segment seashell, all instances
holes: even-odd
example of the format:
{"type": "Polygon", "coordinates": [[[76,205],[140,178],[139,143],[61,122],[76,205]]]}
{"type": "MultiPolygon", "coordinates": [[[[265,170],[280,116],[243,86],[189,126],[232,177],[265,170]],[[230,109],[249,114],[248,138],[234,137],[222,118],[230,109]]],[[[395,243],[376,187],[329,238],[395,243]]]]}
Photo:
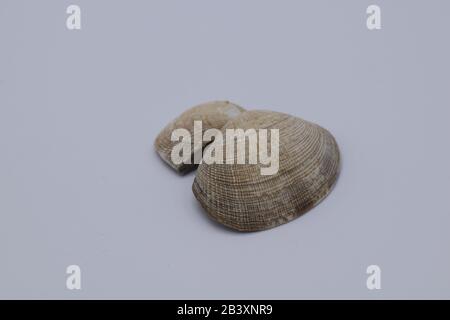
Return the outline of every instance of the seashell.
{"type": "MultiPolygon", "coordinates": [[[[247,111],[232,119],[223,127],[223,131],[230,128],[240,128],[246,130],[251,128],[258,129],[279,129],[279,171],[272,175],[261,175],[261,168],[265,167],[259,162],[255,164],[236,164],[236,148],[231,156],[227,155],[235,164],[208,164],[204,162],[200,164],[192,188],[195,196],[201,205],[212,218],[223,225],[239,231],[259,231],[275,227],[288,222],[308,211],[315,206],[330,193],[338,177],[340,168],[340,156],[338,146],[333,136],[325,129],[315,124],[287,114],[269,111],[247,111]]],[[[235,143],[224,139],[223,148],[230,143],[235,143]]],[[[248,160],[249,152],[246,152],[246,159],[248,160]]],[[[205,149],[205,154],[209,147],[208,145],[205,149]]]]}
{"type": "Polygon", "coordinates": [[[220,129],[231,119],[237,116],[245,110],[241,107],[228,101],[214,101],[201,104],[193,107],[184,112],[178,117],[168,124],[159,134],[155,140],[154,145],[157,152],[163,160],[179,173],[185,173],[195,169],[196,165],[193,160],[194,154],[201,152],[208,142],[203,142],[199,145],[194,145],[194,139],[193,135],[194,121],[202,121],[202,133],[209,129],[220,129]],[[177,164],[172,161],[171,154],[174,146],[178,141],[171,141],[171,136],[174,130],[181,128],[188,129],[192,137],[191,142],[191,163],[184,163],[177,164]]]}

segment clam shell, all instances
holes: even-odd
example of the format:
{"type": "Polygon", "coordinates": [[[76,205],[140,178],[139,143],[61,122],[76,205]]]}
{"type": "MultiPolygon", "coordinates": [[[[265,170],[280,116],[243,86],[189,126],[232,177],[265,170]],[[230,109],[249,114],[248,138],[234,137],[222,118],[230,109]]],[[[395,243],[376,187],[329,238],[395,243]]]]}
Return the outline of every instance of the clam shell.
{"type": "MultiPolygon", "coordinates": [[[[184,163],[176,164],[171,160],[171,154],[173,146],[178,142],[171,141],[172,132],[176,129],[181,128],[187,129],[191,134],[191,143],[192,157],[197,152],[202,151],[194,149],[193,129],[194,125],[194,121],[202,121],[202,133],[208,129],[220,129],[230,120],[237,116],[245,110],[241,107],[228,101],[212,101],[195,106],[182,113],[182,114],[168,124],[159,134],[155,140],[154,145],[157,152],[163,160],[179,173],[185,173],[194,169],[197,165],[193,163],[189,164],[184,163]]],[[[201,148],[203,149],[208,142],[203,142],[201,148]]]]}
{"type": "MultiPolygon", "coordinates": [[[[209,215],[218,222],[228,227],[241,231],[259,231],[275,227],[290,221],[306,212],[317,204],[328,195],[337,179],[340,167],[340,156],[337,143],[332,135],[325,129],[315,124],[287,114],[268,111],[247,111],[232,119],[224,126],[223,130],[228,128],[255,129],[279,129],[279,168],[277,173],[273,175],[261,175],[261,164],[236,164],[236,157],[237,147],[234,151],[234,164],[211,164],[201,163],[192,187],[194,195],[209,215]]],[[[231,142],[224,140],[224,145],[231,142]]]]}

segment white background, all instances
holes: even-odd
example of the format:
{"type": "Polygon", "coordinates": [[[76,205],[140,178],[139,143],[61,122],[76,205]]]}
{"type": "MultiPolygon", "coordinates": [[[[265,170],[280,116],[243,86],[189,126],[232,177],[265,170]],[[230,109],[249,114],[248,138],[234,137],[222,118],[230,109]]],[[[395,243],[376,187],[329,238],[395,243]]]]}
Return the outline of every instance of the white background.
{"type": "Polygon", "coordinates": [[[450,222],[449,79],[449,1],[269,1],[253,0],[203,1],[16,1],[0,1],[0,298],[450,298],[450,222]],[[333,192],[318,206],[299,219],[269,231],[246,234],[232,232],[211,221],[195,201],[191,188],[195,173],[182,178],[171,171],[155,154],[152,143],[160,129],[189,106],[215,99],[227,99],[250,109],[266,109],[289,113],[320,124],[332,132],[340,145],[343,161],[342,174],[333,192]],[[382,30],[369,32],[366,27],[366,7],[374,2],[382,8],[382,30]],[[74,263],[82,268],[82,291],[67,291],[65,268],[74,263]],[[82,9],[82,31],[66,30],[66,7],[75,2],[82,9]],[[373,263],[382,268],[382,290],[370,292],[366,287],[366,268],[373,263]]]}

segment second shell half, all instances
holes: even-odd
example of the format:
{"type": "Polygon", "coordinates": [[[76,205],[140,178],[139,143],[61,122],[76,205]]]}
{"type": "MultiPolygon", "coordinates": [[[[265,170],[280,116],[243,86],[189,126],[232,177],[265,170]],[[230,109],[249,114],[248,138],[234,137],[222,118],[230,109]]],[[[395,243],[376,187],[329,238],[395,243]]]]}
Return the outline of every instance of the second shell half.
{"type": "Polygon", "coordinates": [[[189,159],[197,153],[201,153],[207,143],[203,142],[197,148],[194,144],[194,121],[201,121],[203,126],[201,134],[208,129],[220,129],[231,119],[246,111],[241,107],[228,101],[212,101],[195,106],[187,110],[167,125],[158,135],[154,143],[155,148],[161,158],[176,171],[182,174],[196,169],[196,164],[192,161],[177,164],[172,161],[171,154],[174,146],[179,143],[172,140],[171,136],[176,129],[186,129],[192,137],[191,155],[187,155],[189,159]]]}

